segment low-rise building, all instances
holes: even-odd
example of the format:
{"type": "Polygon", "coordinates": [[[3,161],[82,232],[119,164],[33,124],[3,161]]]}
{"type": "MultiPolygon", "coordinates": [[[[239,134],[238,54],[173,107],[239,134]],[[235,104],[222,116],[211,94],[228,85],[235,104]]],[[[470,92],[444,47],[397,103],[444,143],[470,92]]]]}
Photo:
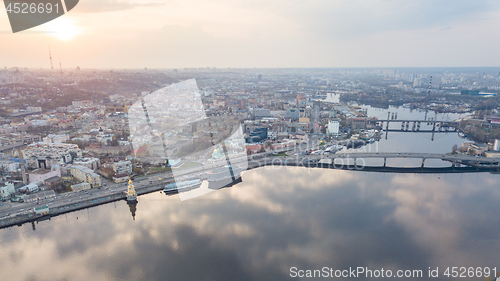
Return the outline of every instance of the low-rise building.
{"type": "Polygon", "coordinates": [[[20,167],[19,163],[19,159],[12,159],[9,161],[0,161],[0,167],[1,167],[6,170],[4,171],[12,172],[16,172],[20,167]],[[16,160],[18,161],[15,161],[16,160]]]}
{"type": "Polygon", "coordinates": [[[74,165],[70,168],[70,172],[73,177],[78,180],[82,182],[85,182],[91,184],[92,188],[99,187],[101,186],[101,177],[88,168],[87,167],[74,165]]]}
{"type": "Polygon", "coordinates": [[[168,164],[172,167],[177,167],[182,163],[182,159],[180,158],[170,158],[172,159],[168,159],[168,164]]]}
{"type": "Polygon", "coordinates": [[[1,199],[5,199],[10,198],[12,194],[15,194],[15,190],[14,183],[8,182],[7,183],[6,181],[5,186],[0,187],[0,193],[1,199]]]}
{"type": "Polygon", "coordinates": [[[45,215],[49,214],[49,207],[47,206],[40,206],[42,207],[38,207],[34,208],[34,211],[36,215],[45,215]]]}
{"type": "Polygon", "coordinates": [[[113,176],[113,180],[115,183],[119,183],[123,182],[128,181],[129,177],[129,175],[125,173],[121,173],[123,174],[116,174],[113,176]]]}
{"type": "Polygon", "coordinates": [[[37,201],[43,199],[51,198],[56,196],[56,193],[52,190],[46,190],[48,191],[44,191],[32,194],[29,194],[24,197],[24,202],[30,202],[37,201]]]}
{"type": "Polygon", "coordinates": [[[112,177],[115,173],[112,169],[112,168],[105,167],[101,167],[98,171],[96,171],[97,173],[106,178],[112,178],[112,177]]]}
{"type": "Polygon", "coordinates": [[[46,169],[37,169],[29,173],[29,181],[30,183],[35,182],[42,182],[46,180],[47,179],[54,177],[61,177],[61,172],[60,167],[59,169],[51,170],[53,171],[46,169]]]}
{"type": "Polygon", "coordinates": [[[102,185],[101,180],[101,176],[95,173],[89,173],[91,174],[87,174],[87,182],[91,184],[92,188],[99,187],[102,185]]]}
{"type": "Polygon", "coordinates": [[[87,190],[91,188],[91,185],[89,183],[83,182],[84,183],[75,184],[71,185],[71,187],[73,190],[74,191],[78,191],[87,190]]]}
{"type": "Polygon", "coordinates": [[[484,153],[486,157],[493,158],[500,158],[500,151],[487,151],[484,153]]]}
{"type": "Polygon", "coordinates": [[[467,141],[469,142],[463,142],[461,146],[461,151],[464,152],[468,152],[468,150],[470,146],[471,145],[475,143],[471,141],[467,141]]]}
{"type": "Polygon", "coordinates": [[[57,176],[55,176],[44,180],[44,184],[48,186],[48,188],[49,188],[56,191],[61,191],[62,185],[63,185],[63,181],[61,177],[57,176]]]}
{"type": "Polygon", "coordinates": [[[468,148],[468,153],[471,155],[483,155],[487,150],[488,152],[488,148],[487,144],[482,144],[472,143],[474,144],[470,144],[468,148]]]}
{"type": "Polygon", "coordinates": [[[26,185],[19,189],[21,192],[26,193],[34,193],[39,191],[41,186],[43,185],[43,183],[39,181],[35,181],[37,182],[32,182],[27,185],[26,185]]]}

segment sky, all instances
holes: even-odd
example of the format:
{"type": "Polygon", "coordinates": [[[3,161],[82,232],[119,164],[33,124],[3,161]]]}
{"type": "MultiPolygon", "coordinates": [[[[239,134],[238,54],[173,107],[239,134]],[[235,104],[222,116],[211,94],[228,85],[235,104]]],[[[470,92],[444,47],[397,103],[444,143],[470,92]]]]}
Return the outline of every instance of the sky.
{"type": "Polygon", "coordinates": [[[482,0],[471,1],[463,0],[225,0],[143,0],[139,1],[121,0],[80,0],[77,6],[65,15],[37,27],[13,34],[6,11],[0,11],[0,67],[21,67],[50,68],[49,45],[55,65],[65,68],[142,68],[229,67],[243,68],[306,67],[449,67],[500,66],[500,1],[482,0]]]}

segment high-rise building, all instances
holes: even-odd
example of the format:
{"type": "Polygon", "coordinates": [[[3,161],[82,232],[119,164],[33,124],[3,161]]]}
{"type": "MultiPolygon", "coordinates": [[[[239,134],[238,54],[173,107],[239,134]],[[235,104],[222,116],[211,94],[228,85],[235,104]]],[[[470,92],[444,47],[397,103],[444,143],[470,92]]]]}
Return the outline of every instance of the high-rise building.
{"type": "Polygon", "coordinates": [[[327,130],[328,134],[337,135],[339,134],[339,121],[336,119],[332,120],[330,120],[328,125],[328,129],[327,130]]]}
{"type": "Polygon", "coordinates": [[[415,78],[413,82],[413,87],[416,88],[421,87],[421,82],[420,78],[415,78]]]}

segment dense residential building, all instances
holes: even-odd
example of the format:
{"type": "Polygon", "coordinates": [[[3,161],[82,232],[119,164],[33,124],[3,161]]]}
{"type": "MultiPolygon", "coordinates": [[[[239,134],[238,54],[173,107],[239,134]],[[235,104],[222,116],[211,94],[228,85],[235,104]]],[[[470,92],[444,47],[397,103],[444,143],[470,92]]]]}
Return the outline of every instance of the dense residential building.
{"type": "Polygon", "coordinates": [[[26,160],[28,167],[39,168],[51,168],[52,165],[59,164],[71,163],[74,158],[82,157],[82,152],[76,144],[58,143],[49,143],[39,142],[34,144],[28,145],[28,147],[22,151],[26,160]]]}
{"type": "Polygon", "coordinates": [[[270,109],[262,108],[258,108],[254,109],[254,115],[256,119],[261,119],[267,117],[271,117],[271,114],[270,109]]]}
{"type": "Polygon", "coordinates": [[[73,160],[73,165],[83,166],[88,168],[92,170],[97,170],[100,166],[100,160],[97,158],[77,158],[73,160]]]}
{"type": "Polygon", "coordinates": [[[132,165],[131,161],[121,161],[113,163],[113,171],[117,174],[126,174],[130,175],[132,172],[132,165]]]}

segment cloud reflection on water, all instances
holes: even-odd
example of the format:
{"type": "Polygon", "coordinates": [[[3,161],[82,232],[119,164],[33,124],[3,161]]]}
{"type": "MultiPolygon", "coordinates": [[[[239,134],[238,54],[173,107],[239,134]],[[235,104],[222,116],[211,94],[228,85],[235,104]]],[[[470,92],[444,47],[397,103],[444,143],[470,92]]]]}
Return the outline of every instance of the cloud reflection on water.
{"type": "Polygon", "coordinates": [[[110,204],[57,217],[37,225],[37,230],[33,232],[30,225],[0,230],[0,268],[4,278],[11,280],[194,280],[287,280],[291,266],[306,269],[316,269],[326,266],[340,269],[359,266],[367,266],[374,269],[421,269],[425,272],[429,266],[493,266],[498,257],[500,214],[497,205],[499,196],[497,175],[438,175],[388,174],[296,168],[263,168],[245,173],[241,184],[186,201],[180,201],[174,196],[168,197],[157,192],[139,198],[136,221],[132,221],[128,207],[124,201],[110,204]]]}

